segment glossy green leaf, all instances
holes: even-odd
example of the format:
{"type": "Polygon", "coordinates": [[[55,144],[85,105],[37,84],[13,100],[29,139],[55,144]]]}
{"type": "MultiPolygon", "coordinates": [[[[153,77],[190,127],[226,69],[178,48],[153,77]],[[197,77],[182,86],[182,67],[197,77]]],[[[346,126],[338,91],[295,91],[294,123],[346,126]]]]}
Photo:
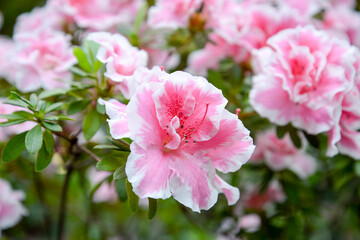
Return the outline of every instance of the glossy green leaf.
{"type": "Polygon", "coordinates": [[[120,201],[123,202],[127,201],[128,197],[127,196],[126,183],[126,179],[121,179],[123,180],[117,180],[115,181],[115,185],[116,191],[120,201]]]}
{"type": "Polygon", "coordinates": [[[124,161],[121,159],[117,157],[113,156],[109,156],[105,157],[98,162],[96,166],[98,170],[105,171],[114,171],[124,164],[124,161]]]}
{"type": "Polygon", "coordinates": [[[128,198],[128,202],[131,212],[134,213],[136,212],[138,207],[139,197],[133,192],[131,183],[127,181],[126,182],[126,190],[128,198]]]}
{"type": "Polygon", "coordinates": [[[89,62],[85,53],[82,49],[78,47],[74,47],[73,50],[73,52],[78,61],[79,66],[83,69],[88,72],[92,72],[92,68],[89,62]]]}
{"type": "Polygon", "coordinates": [[[55,123],[43,121],[42,123],[44,126],[45,127],[50,130],[56,132],[60,132],[62,131],[62,127],[59,125],[55,123]]]}
{"type": "Polygon", "coordinates": [[[127,175],[126,177],[125,166],[126,165],[122,166],[117,169],[116,170],[113,175],[113,179],[116,180],[121,180],[126,179],[127,175]]]}
{"type": "Polygon", "coordinates": [[[90,140],[93,137],[100,127],[101,123],[101,118],[99,114],[97,113],[96,109],[91,109],[85,116],[82,127],[83,132],[86,140],[90,140]]]}
{"type": "Polygon", "coordinates": [[[25,148],[25,139],[27,132],[25,132],[11,138],[6,144],[3,149],[2,154],[2,161],[5,162],[9,162],[15,159],[21,155],[25,148]]]}
{"type": "Polygon", "coordinates": [[[156,214],[157,208],[157,199],[148,198],[149,206],[148,215],[148,219],[152,219],[156,214]]]}
{"type": "Polygon", "coordinates": [[[67,110],[67,114],[70,115],[77,113],[83,110],[90,104],[91,100],[87,99],[88,100],[82,100],[71,102],[67,110]]]}
{"type": "Polygon", "coordinates": [[[44,170],[51,162],[53,155],[53,151],[48,153],[45,142],[42,146],[38,153],[35,164],[35,171],[38,172],[44,170]]]}
{"type": "Polygon", "coordinates": [[[40,98],[38,99],[45,99],[51,97],[62,95],[66,94],[68,90],[59,88],[60,89],[54,89],[41,92],[38,97],[40,98]]]}
{"type": "Polygon", "coordinates": [[[29,131],[27,133],[25,139],[25,144],[26,148],[29,153],[35,153],[40,150],[43,140],[43,133],[41,127],[41,125],[37,125],[29,131]]]}

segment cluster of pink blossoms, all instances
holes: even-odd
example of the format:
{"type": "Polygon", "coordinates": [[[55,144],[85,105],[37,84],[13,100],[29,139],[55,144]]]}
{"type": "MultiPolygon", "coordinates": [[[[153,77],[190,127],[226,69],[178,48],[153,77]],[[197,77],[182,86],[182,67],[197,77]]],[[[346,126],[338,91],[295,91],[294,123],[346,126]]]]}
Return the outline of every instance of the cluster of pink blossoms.
{"type": "Polygon", "coordinates": [[[127,106],[113,100],[105,101],[106,111],[110,118],[109,122],[111,134],[114,138],[129,137],[133,140],[131,147],[131,153],[126,164],[126,172],[128,179],[132,184],[134,192],[141,198],[149,197],[166,199],[172,196],[178,201],[196,211],[203,209],[208,209],[216,203],[218,193],[223,192],[230,204],[234,204],[239,198],[239,190],[229,185],[216,174],[216,170],[226,173],[237,171],[250,157],[254,148],[249,132],[235,115],[224,109],[227,102],[221,92],[201,77],[195,77],[184,72],[176,72],[169,74],[154,69],[149,71],[150,77],[148,81],[141,84],[127,106]]]}
{"type": "Polygon", "coordinates": [[[13,190],[8,182],[4,180],[0,179],[0,236],[1,239],[1,231],[8,228],[12,227],[20,221],[23,216],[27,215],[27,211],[21,202],[21,201],[25,199],[25,195],[23,191],[17,190],[13,190]]]}
{"type": "Polygon", "coordinates": [[[307,144],[305,139],[302,139],[302,149],[297,149],[292,142],[288,133],[281,139],[278,138],[274,130],[269,130],[261,133],[256,136],[256,148],[252,157],[251,160],[252,163],[258,163],[263,160],[266,165],[273,171],[278,171],[286,169],[289,169],[295,173],[301,178],[306,178],[314,173],[316,169],[316,161],[311,155],[306,153],[307,144]]]}

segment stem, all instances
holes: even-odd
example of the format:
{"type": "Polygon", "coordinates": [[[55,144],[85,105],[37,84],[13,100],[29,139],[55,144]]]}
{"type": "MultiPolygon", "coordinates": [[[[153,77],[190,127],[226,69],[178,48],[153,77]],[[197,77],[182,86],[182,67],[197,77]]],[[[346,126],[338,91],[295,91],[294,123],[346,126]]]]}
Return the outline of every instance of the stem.
{"type": "Polygon", "coordinates": [[[78,148],[89,155],[91,157],[98,162],[102,159],[95,154],[86,148],[80,145],[77,145],[78,148]]]}
{"type": "Polygon", "coordinates": [[[62,190],[61,199],[59,211],[59,218],[58,225],[57,240],[62,240],[64,235],[65,217],[66,213],[67,197],[68,190],[69,188],[70,178],[74,168],[73,167],[77,157],[77,154],[75,154],[73,158],[72,158],[67,166],[67,172],[65,177],[65,181],[62,190]]]}
{"type": "Polygon", "coordinates": [[[34,182],[35,190],[42,208],[43,217],[44,221],[44,225],[45,231],[49,240],[51,237],[51,225],[52,227],[51,221],[52,223],[50,216],[48,212],[47,205],[45,204],[43,192],[44,190],[44,188],[40,175],[33,172],[34,182]]]}

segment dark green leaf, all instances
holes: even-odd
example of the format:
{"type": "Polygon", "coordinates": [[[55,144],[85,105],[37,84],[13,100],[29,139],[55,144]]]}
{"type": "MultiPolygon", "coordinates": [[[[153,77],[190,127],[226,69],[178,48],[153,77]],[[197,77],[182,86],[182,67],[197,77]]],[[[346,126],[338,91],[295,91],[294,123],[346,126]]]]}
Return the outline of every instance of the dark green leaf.
{"type": "Polygon", "coordinates": [[[27,121],[28,120],[21,119],[19,120],[14,120],[5,122],[1,122],[0,125],[0,127],[6,127],[14,125],[23,123],[27,121]]]}
{"type": "Polygon", "coordinates": [[[22,97],[17,93],[13,91],[12,91],[10,95],[10,99],[15,100],[19,100],[26,104],[27,105],[31,105],[30,101],[29,101],[26,99],[22,97]]]}
{"type": "Polygon", "coordinates": [[[45,113],[49,113],[50,112],[59,110],[63,108],[64,104],[62,102],[58,102],[58,103],[51,104],[50,106],[46,107],[45,112],[45,113]]]}
{"type": "Polygon", "coordinates": [[[35,164],[35,171],[38,172],[44,170],[50,163],[52,159],[53,155],[53,151],[48,153],[46,145],[44,142],[41,148],[38,153],[35,164]]]}
{"type": "Polygon", "coordinates": [[[26,134],[25,143],[26,148],[29,153],[35,153],[40,150],[43,140],[43,133],[41,127],[41,125],[38,125],[33,128],[26,134]]]}
{"type": "Polygon", "coordinates": [[[135,213],[137,209],[139,200],[139,197],[133,192],[131,183],[127,181],[126,182],[126,190],[128,198],[128,202],[130,209],[132,213],[135,213]]]}
{"type": "Polygon", "coordinates": [[[78,61],[79,66],[83,69],[88,72],[92,72],[92,68],[88,60],[86,55],[82,49],[78,47],[74,47],[73,50],[73,52],[78,61]]]}
{"type": "Polygon", "coordinates": [[[87,99],[88,100],[82,100],[71,102],[67,110],[67,114],[70,115],[77,113],[83,110],[90,104],[91,100],[87,99]]]}
{"type": "Polygon", "coordinates": [[[8,162],[13,160],[20,156],[23,151],[24,151],[25,147],[25,137],[27,133],[28,132],[24,132],[11,138],[6,144],[3,149],[2,154],[2,161],[4,162],[8,162]]]}
{"type": "Polygon", "coordinates": [[[52,132],[50,130],[46,129],[44,132],[43,136],[46,150],[49,153],[53,153],[54,151],[54,146],[55,144],[52,132]]]}
{"type": "Polygon", "coordinates": [[[125,169],[125,166],[126,165],[122,166],[117,169],[116,170],[113,175],[113,179],[116,180],[121,180],[126,179],[127,175],[126,177],[125,169]]]}
{"type": "Polygon", "coordinates": [[[6,104],[17,106],[26,108],[27,106],[27,104],[20,100],[9,99],[3,102],[6,104]]]}
{"type": "Polygon", "coordinates": [[[301,140],[296,129],[294,128],[293,128],[289,131],[290,137],[291,139],[296,148],[301,148],[302,142],[301,144],[301,140]]]}
{"type": "Polygon", "coordinates": [[[287,131],[287,126],[277,126],[276,129],[276,133],[278,138],[281,139],[284,137],[287,131]]]}
{"type": "Polygon", "coordinates": [[[124,161],[121,159],[117,157],[113,156],[109,156],[105,157],[98,162],[96,166],[98,170],[107,171],[114,171],[124,164],[124,161]]]}
{"type": "Polygon", "coordinates": [[[148,198],[149,205],[148,218],[148,219],[152,219],[156,214],[157,208],[157,199],[148,198]]]}
{"type": "Polygon", "coordinates": [[[101,118],[99,114],[97,113],[96,109],[91,109],[85,116],[82,127],[83,132],[86,140],[90,140],[93,137],[100,127],[101,123],[101,118]]]}
{"type": "Polygon", "coordinates": [[[45,126],[43,127],[45,127],[50,130],[53,131],[58,132],[62,131],[62,127],[59,125],[55,123],[49,122],[44,121],[44,122],[41,123],[45,126]]]}
{"type": "Polygon", "coordinates": [[[39,94],[39,99],[45,99],[51,97],[62,95],[66,94],[68,90],[59,88],[60,89],[55,89],[44,91],[39,94]]]}
{"type": "Polygon", "coordinates": [[[125,202],[126,201],[128,197],[127,198],[126,183],[126,179],[122,179],[124,180],[117,180],[115,181],[115,185],[116,191],[120,201],[123,202],[125,202]]]}

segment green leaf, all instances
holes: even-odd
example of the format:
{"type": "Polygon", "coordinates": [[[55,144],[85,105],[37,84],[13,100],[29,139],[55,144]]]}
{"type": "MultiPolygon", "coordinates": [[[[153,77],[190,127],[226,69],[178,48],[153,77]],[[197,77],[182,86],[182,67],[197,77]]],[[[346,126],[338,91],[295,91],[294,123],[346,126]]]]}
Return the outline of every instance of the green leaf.
{"type": "Polygon", "coordinates": [[[93,137],[100,127],[101,123],[101,116],[97,113],[96,109],[91,109],[85,116],[82,127],[83,132],[86,140],[90,140],[93,137]]]}
{"type": "Polygon", "coordinates": [[[31,105],[30,101],[29,101],[26,99],[22,97],[17,93],[13,91],[12,91],[9,98],[12,100],[19,100],[26,104],[26,106],[31,105]]]}
{"type": "Polygon", "coordinates": [[[29,153],[35,153],[40,150],[43,140],[43,133],[41,127],[41,125],[38,125],[33,128],[26,134],[25,143],[26,148],[29,153]]]}
{"type": "Polygon", "coordinates": [[[36,94],[32,93],[30,96],[30,102],[32,106],[36,107],[37,106],[38,98],[36,94]]]}
{"type": "Polygon", "coordinates": [[[22,107],[27,108],[27,104],[20,100],[9,99],[3,102],[6,104],[22,107]]]}
{"type": "Polygon", "coordinates": [[[18,117],[22,117],[28,119],[34,119],[34,115],[32,113],[25,111],[15,111],[17,112],[13,112],[12,114],[18,116],[18,117]]]}
{"type": "Polygon", "coordinates": [[[355,175],[359,177],[360,175],[360,162],[356,162],[354,166],[354,169],[355,175]]]}
{"type": "Polygon", "coordinates": [[[301,140],[296,129],[295,128],[291,128],[289,132],[290,136],[291,139],[296,148],[301,148],[302,142],[301,144],[301,140]]]}
{"type": "Polygon", "coordinates": [[[21,155],[25,148],[25,137],[27,133],[28,132],[24,132],[11,138],[6,144],[3,149],[2,154],[2,161],[5,162],[9,162],[15,159],[21,155]]]}
{"type": "Polygon", "coordinates": [[[117,180],[115,181],[115,185],[116,191],[120,201],[123,202],[127,201],[128,196],[127,198],[126,183],[126,179],[122,179],[124,180],[117,180]]]}
{"type": "Polygon", "coordinates": [[[93,148],[96,149],[111,150],[119,150],[119,148],[115,146],[111,145],[97,145],[93,148]]]}
{"type": "Polygon", "coordinates": [[[119,148],[117,150],[125,151],[130,152],[130,144],[121,139],[117,139],[109,138],[112,143],[119,148]]]}
{"type": "Polygon", "coordinates": [[[131,183],[127,181],[126,182],[126,190],[128,198],[128,202],[130,209],[132,213],[135,213],[137,209],[139,200],[139,197],[133,192],[131,183]]]}
{"type": "Polygon", "coordinates": [[[55,111],[62,109],[64,105],[62,102],[58,102],[58,103],[51,104],[50,106],[46,107],[45,112],[46,113],[52,112],[55,111]]]}
{"type": "Polygon", "coordinates": [[[46,145],[44,142],[41,148],[38,153],[35,164],[35,171],[38,172],[39,172],[45,169],[50,163],[52,159],[53,155],[53,151],[48,153],[46,145]]]}
{"type": "Polygon", "coordinates": [[[60,115],[56,116],[48,116],[44,118],[44,120],[51,121],[67,120],[70,120],[75,121],[75,120],[63,115],[60,115]]]}
{"type": "Polygon", "coordinates": [[[90,104],[91,100],[87,99],[88,100],[82,100],[71,102],[67,110],[67,114],[70,115],[77,113],[83,110],[90,104]]]}
{"type": "Polygon", "coordinates": [[[116,180],[121,180],[126,179],[127,175],[126,177],[125,166],[126,165],[122,166],[117,169],[116,170],[113,175],[113,179],[116,180]]]}
{"type": "Polygon", "coordinates": [[[148,218],[148,219],[152,219],[156,214],[157,208],[157,199],[148,198],[149,205],[148,218]]]}
{"type": "Polygon", "coordinates": [[[144,2],[143,6],[140,8],[136,16],[135,21],[135,32],[138,33],[140,29],[141,25],[143,22],[146,16],[147,11],[148,7],[148,6],[147,2],[144,2]]]}
{"type": "Polygon", "coordinates": [[[53,135],[51,131],[47,129],[44,132],[43,137],[46,150],[49,153],[53,153],[54,151],[54,147],[55,143],[53,135]]]}
{"type": "Polygon", "coordinates": [[[54,89],[41,92],[38,97],[40,98],[38,99],[45,99],[51,97],[62,95],[66,94],[68,90],[59,88],[60,89],[54,89]]]}
{"type": "Polygon", "coordinates": [[[278,138],[281,139],[284,137],[287,131],[287,126],[277,126],[276,129],[276,133],[278,138]]]}
{"type": "Polygon", "coordinates": [[[69,70],[73,73],[81,77],[87,77],[88,73],[87,73],[84,71],[76,67],[71,67],[69,70]]]}
{"type": "Polygon", "coordinates": [[[20,120],[25,119],[24,117],[14,114],[0,114],[0,119],[6,119],[12,121],[16,120],[20,120]]]}
{"type": "Polygon", "coordinates": [[[88,72],[92,72],[92,68],[88,60],[86,55],[82,49],[78,47],[74,47],[73,50],[73,52],[78,61],[79,66],[83,69],[88,72]]]}
{"type": "Polygon", "coordinates": [[[105,171],[114,171],[124,164],[124,161],[117,157],[112,156],[108,156],[106,157],[105,157],[98,162],[96,166],[98,170],[105,171]]]}
{"type": "Polygon", "coordinates": [[[52,131],[56,132],[60,132],[62,131],[62,127],[59,125],[55,123],[43,121],[43,123],[42,121],[43,126],[52,131]]]}
{"type": "Polygon", "coordinates": [[[23,123],[27,121],[28,120],[22,119],[18,120],[14,120],[5,122],[1,122],[0,125],[0,127],[6,127],[14,125],[23,123]]]}
{"type": "Polygon", "coordinates": [[[97,101],[96,108],[97,112],[101,114],[105,114],[106,110],[105,111],[105,106],[101,104],[98,102],[97,101]]]}

